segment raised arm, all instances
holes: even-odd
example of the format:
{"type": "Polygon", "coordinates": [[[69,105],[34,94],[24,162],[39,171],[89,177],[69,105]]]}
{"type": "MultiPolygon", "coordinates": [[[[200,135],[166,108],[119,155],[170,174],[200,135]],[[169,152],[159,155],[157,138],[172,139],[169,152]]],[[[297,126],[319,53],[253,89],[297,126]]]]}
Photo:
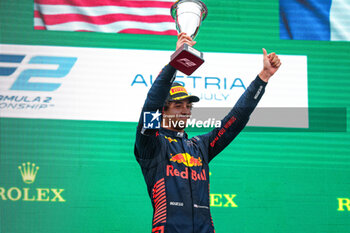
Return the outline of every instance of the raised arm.
{"type": "Polygon", "coordinates": [[[208,143],[207,147],[208,149],[208,161],[210,161],[228,145],[241,131],[247,123],[251,114],[254,110],[261,98],[264,92],[268,81],[274,74],[277,71],[281,64],[280,60],[276,54],[272,53],[268,55],[265,49],[263,49],[263,69],[242,95],[229,113],[221,122],[221,128],[216,128],[207,134],[201,136],[206,138],[202,140],[208,143]]]}
{"type": "MultiPolygon", "coordinates": [[[[169,64],[165,66],[157,77],[150,89],[142,109],[137,128],[136,139],[134,151],[136,157],[148,159],[153,157],[155,149],[157,145],[157,141],[158,129],[148,129],[144,128],[143,119],[145,112],[157,112],[161,113],[163,106],[168,95],[173,81],[175,78],[176,73],[176,69],[169,64]]],[[[176,48],[177,49],[185,43],[187,43],[192,46],[197,43],[184,33],[179,33],[176,48]]]]}

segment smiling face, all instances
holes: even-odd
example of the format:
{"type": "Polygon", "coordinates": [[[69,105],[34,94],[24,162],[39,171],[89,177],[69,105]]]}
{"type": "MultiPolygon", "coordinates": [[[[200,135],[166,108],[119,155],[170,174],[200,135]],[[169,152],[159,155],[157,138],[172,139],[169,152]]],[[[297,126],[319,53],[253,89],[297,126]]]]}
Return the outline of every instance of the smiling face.
{"type": "Polygon", "coordinates": [[[186,127],[186,123],[189,118],[190,118],[191,114],[192,104],[188,99],[183,99],[185,100],[174,101],[168,102],[166,106],[163,111],[163,116],[162,127],[165,128],[176,131],[181,132],[183,132],[186,127]]]}

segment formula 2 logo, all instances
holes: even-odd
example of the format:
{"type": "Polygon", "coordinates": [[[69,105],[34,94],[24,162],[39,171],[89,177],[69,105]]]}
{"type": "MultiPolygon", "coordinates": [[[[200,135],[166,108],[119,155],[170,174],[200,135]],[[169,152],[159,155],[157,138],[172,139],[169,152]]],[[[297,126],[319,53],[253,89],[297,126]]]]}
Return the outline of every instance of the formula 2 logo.
{"type": "MultiPolygon", "coordinates": [[[[61,86],[61,83],[56,83],[34,82],[29,79],[34,78],[62,78],[66,76],[70,71],[74,65],[77,60],[77,57],[69,57],[47,56],[34,56],[29,60],[28,64],[39,64],[58,65],[58,68],[56,70],[48,69],[26,69],[21,72],[12,85],[9,89],[11,90],[30,91],[44,91],[49,92],[53,91],[57,89],[61,86]]],[[[1,66],[1,63],[8,63],[21,64],[26,55],[0,54],[0,76],[10,76],[16,71],[18,67],[7,67],[1,66]]]]}

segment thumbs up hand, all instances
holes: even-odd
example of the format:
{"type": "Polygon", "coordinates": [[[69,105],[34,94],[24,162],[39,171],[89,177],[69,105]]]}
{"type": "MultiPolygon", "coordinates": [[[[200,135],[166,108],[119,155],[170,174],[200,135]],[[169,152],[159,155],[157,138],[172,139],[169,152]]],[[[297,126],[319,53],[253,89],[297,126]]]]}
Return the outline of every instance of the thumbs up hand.
{"type": "Polygon", "coordinates": [[[281,62],[277,55],[273,52],[274,53],[267,54],[267,52],[265,48],[263,48],[263,69],[259,74],[259,76],[263,81],[268,82],[268,81],[274,74],[279,68],[281,66],[281,62]]]}

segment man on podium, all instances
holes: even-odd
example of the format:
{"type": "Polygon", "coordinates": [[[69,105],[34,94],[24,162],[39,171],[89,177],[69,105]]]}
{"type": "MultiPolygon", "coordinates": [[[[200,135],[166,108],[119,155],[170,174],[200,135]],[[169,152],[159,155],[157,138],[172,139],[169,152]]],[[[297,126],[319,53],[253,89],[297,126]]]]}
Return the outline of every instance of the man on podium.
{"type": "MultiPolygon", "coordinates": [[[[221,127],[215,128],[208,133],[189,138],[185,132],[186,122],[191,114],[192,103],[200,101],[197,96],[189,95],[184,87],[177,83],[173,83],[176,75],[176,69],[169,64],[164,67],[150,89],[143,107],[137,129],[134,151],[137,161],[141,167],[152,203],[153,209],[153,221],[152,232],[161,233],[215,233],[209,205],[209,163],[217,155],[233,140],[246,125],[251,114],[261,99],[268,81],[280,67],[281,61],[275,53],[268,54],[263,48],[263,69],[245,91],[231,110],[221,121],[221,127]],[[157,120],[158,124],[153,123],[157,120]]],[[[180,48],[185,42],[192,47],[196,42],[185,33],[179,33],[176,48],[180,48]]]]}

